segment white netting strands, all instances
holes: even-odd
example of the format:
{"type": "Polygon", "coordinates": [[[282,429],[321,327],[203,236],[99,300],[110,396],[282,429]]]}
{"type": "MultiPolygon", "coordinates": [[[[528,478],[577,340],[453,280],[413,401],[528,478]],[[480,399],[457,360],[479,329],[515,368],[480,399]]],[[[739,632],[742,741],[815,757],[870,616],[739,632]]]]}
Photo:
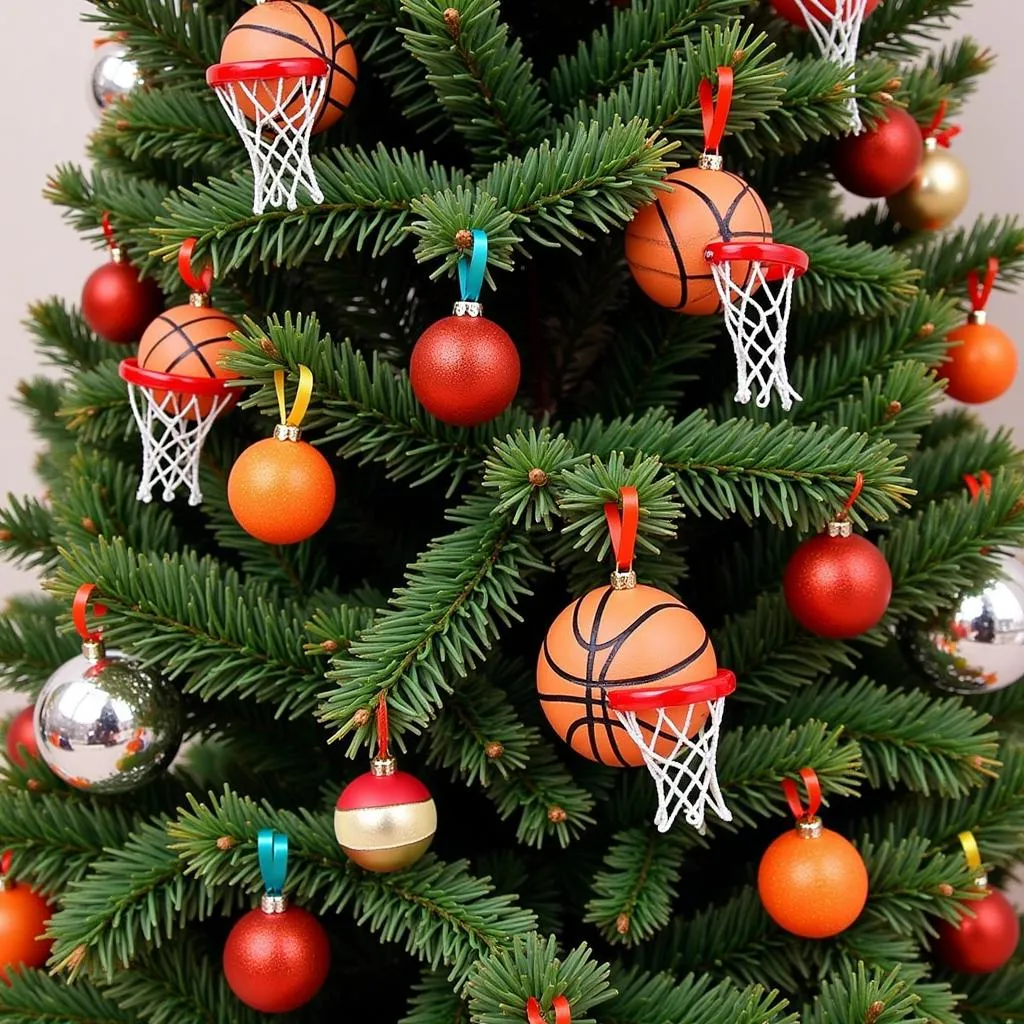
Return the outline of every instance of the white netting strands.
{"type": "Polygon", "coordinates": [[[783,409],[789,410],[801,397],[790,384],[786,364],[786,346],[794,279],[808,269],[807,254],[791,247],[775,244],[715,243],[706,252],[720,298],[727,330],[733,343],[737,372],[736,402],[747,405],[756,392],[756,405],[763,408],[769,404],[773,392],[778,393],[783,409]],[[738,264],[747,266],[746,274],[739,281],[738,264]]]}
{"type": "Polygon", "coordinates": [[[268,207],[285,207],[291,211],[298,207],[298,188],[303,187],[314,203],[321,203],[324,197],[312,167],[309,147],[318,114],[325,101],[328,77],[328,64],[320,58],[298,58],[271,62],[260,61],[217,65],[209,69],[207,77],[243,142],[249,155],[254,179],[253,213],[260,214],[268,207]]]}

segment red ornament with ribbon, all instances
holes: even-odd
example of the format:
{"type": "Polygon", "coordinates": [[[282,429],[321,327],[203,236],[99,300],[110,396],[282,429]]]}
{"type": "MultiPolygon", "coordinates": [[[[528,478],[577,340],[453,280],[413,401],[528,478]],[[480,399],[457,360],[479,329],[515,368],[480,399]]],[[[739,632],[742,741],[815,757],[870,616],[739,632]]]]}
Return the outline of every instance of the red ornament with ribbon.
{"type": "Polygon", "coordinates": [[[1014,341],[1000,329],[988,321],[986,308],[998,274],[999,262],[993,257],[988,260],[984,277],[972,270],[968,276],[968,291],[971,307],[967,322],[947,335],[950,346],[944,361],[937,368],[938,376],[947,380],[947,395],[959,401],[972,405],[987,402],[1003,395],[1012,385],[1017,373],[1018,359],[1014,341]]]}
{"type": "Polygon", "coordinates": [[[951,141],[961,130],[959,126],[941,127],[949,107],[946,101],[942,101],[932,122],[922,130],[925,151],[919,167],[910,182],[900,191],[888,197],[888,208],[893,219],[910,231],[934,231],[945,227],[958,217],[965,207],[969,197],[969,178],[965,166],[950,150],[951,141]]]}
{"type": "Polygon", "coordinates": [[[390,749],[387,705],[383,694],[378,702],[376,716],[378,751],[371,763],[371,770],[349,783],[341,793],[337,802],[334,821],[336,838],[346,855],[363,869],[379,873],[391,873],[411,867],[427,852],[437,828],[436,806],[427,787],[413,775],[399,770],[390,749]]]}
{"type": "Polygon", "coordinates": [[[54,909],[46,899],[24,883],[16,883],[10,876],[12,857],[11,851],[5,851],[0,859],[0,981],[10,984],[5,975],[25,967],[40,968],[46,965],[54,940],[42,938],[54,909]]]}
{"type": "Polygon", "coordinates": [[[868,894],[868,874],[861,855],[847,839],[824,827],[818,813],[822,800],[820,783],[814,769],[805,766],[799,773],[807,791],[808,805],[804,807],[793,779],[783,779],[782,788],[795,819],[795,828],[777,838],[764,853],[758,869],[758,891],[766,912],[780,927],[803,938],[820,939],[837,935],[853,924],[864,908],[868,894]]]}
{"type": "Polygon", "coordinates": [[[889,566],[882,552],[872,542],[854,532],[848,514],[863,487],[863,476],[858,472],[853,490],[842,511],[828,523],[825,531],[802,542],[788,562],[783,579],[783,592],[788,607],[800,624],[816,635],[832,639],[851,639],[873,628],[885,615],[892,593],[892,578],[889,566]]]}
{"type": "Polygon", "coordinates": [[[704,625],[679,599],[659,589],[639,584],[632,566],[640,516],[639,498],[635,486],[620,489],[619,502],[608,502],[604,509],[616,565],[609,585],[591,591],[568,606],[551,625],[538,657],[536,676],[540,706],[555,732],[580,755],[612,767],[647,767],[655,783],[658,800],[655,825],[665,832],[682,810],[692,826],[702,830],[708,806],[723,820],[732,820],[717,784],[716,757],[725,697],[736,689],[734,673],[720,667],[704,625]]]}
{"type": "Polygon", "coordinates": [[[108,213],[103,213],[102,228],[107,241],[109,262],[98,268],[88,277],[83,288],[81,303],[82,316],[89,328],[104,340],[119,344],[133,344],[138,342],[146,328],[163,307],[164,301],[162,292],[153,279],[141,277],[116,241],[108,213]]]}

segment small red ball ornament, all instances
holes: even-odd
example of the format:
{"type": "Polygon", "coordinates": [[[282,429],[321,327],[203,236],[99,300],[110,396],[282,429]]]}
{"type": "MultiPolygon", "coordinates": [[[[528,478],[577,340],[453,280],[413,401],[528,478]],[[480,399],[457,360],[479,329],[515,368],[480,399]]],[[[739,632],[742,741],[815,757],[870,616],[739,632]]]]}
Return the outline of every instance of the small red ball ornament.
{"type": "Polygon", "coordinates": [[[984,886],[987,895],[979,901],[964,901],[965,912],[957,926],[944,920],[938,923],[938,936],[935,946],[936,955],[945,966],[960,973],[975,974],[991,973],[1003,967],[1011,958],[1016,950],[1020,936],[1020,925],[1017,913],[1000,890],[984,886]]]}
{"type": "Polygon", "coordinates": [[[108,215],[104,214],[103,227],[108,243],[110,262],[98,268],[89,276],[83,288],[81,307],[83,317],[90,329],[102,338],[112,343],[127,344],[138,342],[146,328],[163,309],[163,294],[153,280],[140,277],[137,271],[128,261],[114,239],[108,215]]]}
{"type": "Polygon", "coordinates": [[[12,853],[6,851],[0,861],[0,980],[6,971],[24,966],[36,968],[41,967],[46,963],[53,944],[52,940],[42,938],[53,909],[47,900],[23,883],[16,883],[8,877],[12,853]]]}
{"type": "Polygon", "coordinates": [[[782,928],[803,938],[820,939],[837,935],[853,924],[863,910],[868,894],[868,874],[862,858],[854,846],[838,833],[825,828],[817,814],[821,800],[820,786],[813,770],[805,767],[800,773],[808,790],[809,806],[805,811],[799,800],[795,783],[788,779],[783,782],[784,791],[796,818],[796,828],[775,839],[762,856],[758,873],[758,891],[766,912],[782,928]]]}
{"type": "MultiPolygon", "coordinates": [[[[840,0],[810,0],[802,6],[797,0],[771,0],[773,8],[780,17],[799,27],[807,28],[807,16],[805,9],[815,21],[824,22],[836,14],[840,0]]],[[[870,15],[878,6],[881,0],[867,0],[864,12],[864,17],[870,15]]],[[[855,0],[845,0],[847,9],[855,0]]]]}
{"type": "Polygon", "coordinates": [[[8,728],[5,739],[7,755],[10,761],[19,767],[25,768],[27,764],[26,758],[39,759],[39,749],[34,727],[34,706],[29,706],[12,719],[8,728]]]}
{"type": "Polygon", "coordinates": [[[924,155],[924,141],[920,126],[905,109],[888,105],[882,119],[875,126],[860,133],[848,135],[838,141],[833,150],[831,165],[837,181],[852,194],[868,198],[881,198],[893,195],[908,186],[916,174],[924,155]]]}

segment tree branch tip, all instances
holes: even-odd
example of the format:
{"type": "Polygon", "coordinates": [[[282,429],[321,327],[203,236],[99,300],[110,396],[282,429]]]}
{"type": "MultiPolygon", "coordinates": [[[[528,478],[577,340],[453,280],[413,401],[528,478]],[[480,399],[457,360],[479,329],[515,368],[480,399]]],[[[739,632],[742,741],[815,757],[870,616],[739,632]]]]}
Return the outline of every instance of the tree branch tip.
{"type": "Polygon", "coordinates": [[[880,1000],[876,1000],[870,1004],[867,1011],[864,1019],[866,1024],[875,1024],[881,1016],[885,1010],[886,1004],[880,1000]]]}
{"type": "Polygon", "coordinates": [[[458,40],[461,33],[461,16],[459,10],[449,7],[443,11],[442,16],[446,27],[453,40],[458,40]]]}
{"type": "Polygon", "coordinates": [[[236,846],[236,840],[230,836],[225,835],[219,837],[216,841],[217,849],[223,852],[228,852],[236,846]]]}
{"type": "Polygon", "coordinates": [[[549,482],[549,476],[543,469],[537,468],[532,468],[527,475],[528,481],[532,487],[537,488],[546,486],[549,482]]]}
{"type": "Polygon", "coordinates": [[[624,912],[618,914],[616,921],[615,928],[618,935],[626,935],[629,933],[631,925],[630,918],[628,914],[624,912]]]}
{"type": "Polygon", "coordinates": [[[567,819],[567,813],[561,806],[553,805],[547,810],[547,817],[550,822],[554,824],[559,824],[564,823],[567,819]]]}
{"type": "Polygon", "coordinates": [[[498,760],[504,755],[504,746],[500,742],[494,741],[486,744],[484,748],[485,755],[488,759],[493,761],[498,760]]]}
{"type": "Polygon", "coordinates": [[[456,232],[454,240],[455,247],[462,252],[467,252],[472,248],[473,242],[473,237],[472,232],[468,229],[461,229],[456,232]]]}

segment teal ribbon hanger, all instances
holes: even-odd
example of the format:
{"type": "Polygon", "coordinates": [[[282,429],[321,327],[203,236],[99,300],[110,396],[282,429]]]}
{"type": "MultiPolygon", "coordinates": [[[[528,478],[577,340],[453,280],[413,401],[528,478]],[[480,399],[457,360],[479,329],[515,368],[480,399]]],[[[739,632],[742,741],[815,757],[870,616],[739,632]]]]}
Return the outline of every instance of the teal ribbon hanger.
{"type": "Polygon", "coordinates": [[[288,850],[288,836],[270,829],[259,830],[257,841],[259,866],[266,893],[271,896],[282,896],[287,872],[288,850]]]}
{"type": "Polygon", "coordinates": [[[472,229],[473,244],[470,253],[459,258],[458,271],[461,299],[468,302],[478,302],[486,272],[488,249],[487,233],[480,229],[472,229]]]}

